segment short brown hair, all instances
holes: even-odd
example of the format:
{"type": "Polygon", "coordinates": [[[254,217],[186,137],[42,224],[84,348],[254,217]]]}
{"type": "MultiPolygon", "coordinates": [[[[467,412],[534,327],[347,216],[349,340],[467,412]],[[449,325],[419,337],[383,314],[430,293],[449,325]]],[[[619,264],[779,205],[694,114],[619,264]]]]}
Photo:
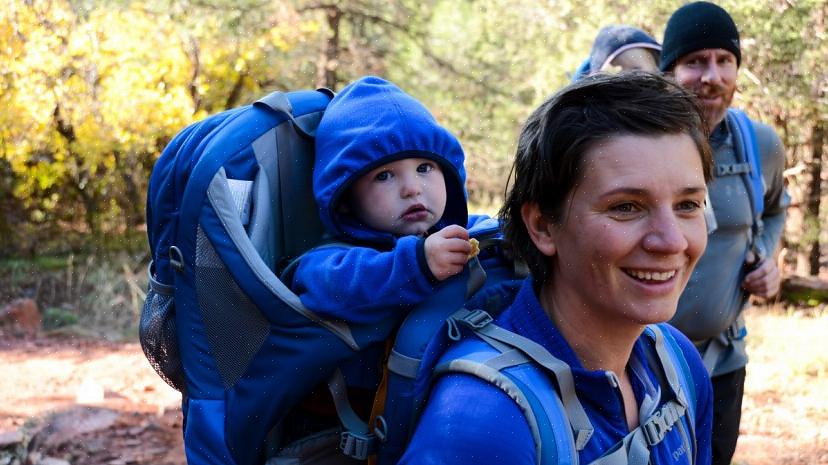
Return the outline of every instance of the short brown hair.
{"type": "Polygon", "coordinates": [[[505,240],[516,256],[526,262],[535,279],[543,281],[549,272],[548,259],[535,247],[522,220],[521,209],[524,204],[537,203],[542,214],[558,224],[563,218],[565,201],[581,177],[585,155],[593,146],[612,137],[622,135],[651,136],[674,134],[688,134],[696,145],[701,159],[705,181],[710,181],[712,174],[712,156],[702,112],[695,96],[675,83],[659,76],[643,72],[625,72],[617,75],[595,74],[569,85],[541,104],[528,118],[520,134],[512,172],[514,181],[499,214],[504,230],[505,240]]]}

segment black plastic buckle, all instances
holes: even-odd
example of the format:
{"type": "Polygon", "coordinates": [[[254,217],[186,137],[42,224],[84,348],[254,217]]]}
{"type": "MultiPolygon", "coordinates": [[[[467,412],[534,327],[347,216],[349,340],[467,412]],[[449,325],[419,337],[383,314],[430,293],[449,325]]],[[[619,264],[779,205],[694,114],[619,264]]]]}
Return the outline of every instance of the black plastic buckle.
{"type": "Polygon", "coordinates": [[[374,435],[370,434],[359,434],[348,431],[343,431],[340,436],[340,441],[339,448],[345,455],[358,460],[366,460],[374,451],[376,447],[376,439],[374,435]]]}

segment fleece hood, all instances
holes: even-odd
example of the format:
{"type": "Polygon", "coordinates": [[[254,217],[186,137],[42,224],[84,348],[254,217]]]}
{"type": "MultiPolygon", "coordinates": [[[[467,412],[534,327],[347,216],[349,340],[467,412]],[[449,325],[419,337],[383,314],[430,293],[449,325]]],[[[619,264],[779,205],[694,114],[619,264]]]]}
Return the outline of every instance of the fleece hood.
{"type": "Polygon", "coordinates": [[[371,229],[339,211],[339,205],[348,189],[361,175],[381,165],[404,158],[424,158],[433,160],[440,164],[445,179],[447,199],[444,215],[433,229],[438,229],[451,224],[466,225],[468,216],[465,187],[464,152],[458,140],[447,130],[438,124],[430,112],[419,102],[393,84],[378,77],[369,76],[353,82],[336,95],[327,108],[317,129],[313,187],[320,216],[327,230],[335,236],[352,240],[378,242],[392,244],[397,240],[392,234],[371,229]]]}

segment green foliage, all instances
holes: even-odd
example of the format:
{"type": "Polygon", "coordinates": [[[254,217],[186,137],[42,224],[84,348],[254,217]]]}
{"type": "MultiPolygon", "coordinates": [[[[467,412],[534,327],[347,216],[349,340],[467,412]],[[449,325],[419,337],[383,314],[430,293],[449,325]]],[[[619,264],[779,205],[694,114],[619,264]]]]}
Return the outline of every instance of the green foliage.
{"type": "MultiPolygon", "coordinates": [[[[335,89],[366,73],[384,75],[423,101],[460,139],[467,153],[470,202],[491,211],[500,203],[521,123],[538,104],[568,82],[570,74],[587,55],[597,31],[606,24],[638,25],[660,39],[665,21],[678,5],[675,1],[634,2],[627,0],[537,2],[532,0],[343,0],[320,2],[309,0],[69,0],[37,1],[12,0],[0,12],[0,140],[0,238],[0,256],[79,251],[88,243],[107,248],[126,233],[140,235],[147,182],[152,165],[172,136],[189,123],[207,115],[249,102],[272,89],[288,90],[328,85],[335,89]]],[[[733,14],[742,32],[744,61],[737,104],[779,128],[793,165],[803,159],[812,122],[828,115],[825,25],[828,7],[823,0],[801,0],[797,2],[728,0],[721,4],[733,14]]]]}
{"type": "Polygon", "coordinates": [[[50,330],[76,324],[79,322],[78,316],[61,308],[56,308],[52,307],[47,309],[43,313],[42,325],[45,330],[50,330]]]}

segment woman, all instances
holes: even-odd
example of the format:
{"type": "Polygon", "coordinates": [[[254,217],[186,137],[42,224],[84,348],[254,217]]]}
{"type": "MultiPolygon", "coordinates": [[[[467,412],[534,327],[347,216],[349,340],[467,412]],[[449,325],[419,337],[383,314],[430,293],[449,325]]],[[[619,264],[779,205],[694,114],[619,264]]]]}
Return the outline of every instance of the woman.
{"type": "Polygon", "coordinates": [[[706,187],[712,168],[710,151],[694,98],[675,84],[645,72],[613,76],[597,75],[572,84],[542,104],[529,118],[520,136],[514,167],[515,181],[501,212],[506,241],[517,257],[528,263],[531,273],[510,305],[491,323],[467,324],[478,337],[468,336],[446,355],[443,366],[447,373],[436,382],[402,463],[594,463],[613,463],[621,454],[626,463],[710,463],[711,387],[695,347],[675,329],[663,324],[674,314],[678,299],[707,242],[703,211],[706,187]]]}

